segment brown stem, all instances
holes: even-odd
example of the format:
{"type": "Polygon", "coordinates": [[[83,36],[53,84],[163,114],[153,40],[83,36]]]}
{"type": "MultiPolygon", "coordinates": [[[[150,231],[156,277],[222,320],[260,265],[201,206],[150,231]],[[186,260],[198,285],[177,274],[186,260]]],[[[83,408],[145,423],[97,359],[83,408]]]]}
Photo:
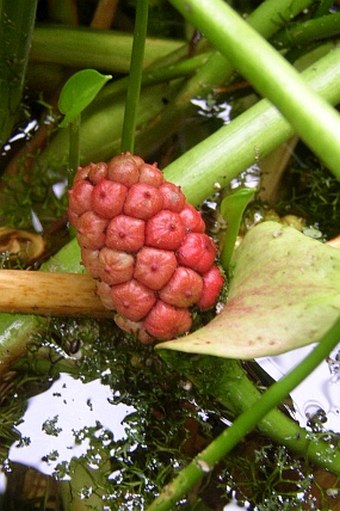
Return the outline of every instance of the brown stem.
{"type": "Polygon", "coordinates": [[[91,23],[91,28],[104,29],[108,29],[111,27],[118,5],[118,0],[99,0],[94,16],[91,23]]]}
{"type": "Polygon", "coordinates": [[[7,270],[0,270],[0,311],[4,312],[58,316],[89,316],[105,318],[112,317],[114,313],[104,307],[96,293],[96,287],[94,279],[87,274],[63,273],[56,273],[39,271],[7,270]]]}

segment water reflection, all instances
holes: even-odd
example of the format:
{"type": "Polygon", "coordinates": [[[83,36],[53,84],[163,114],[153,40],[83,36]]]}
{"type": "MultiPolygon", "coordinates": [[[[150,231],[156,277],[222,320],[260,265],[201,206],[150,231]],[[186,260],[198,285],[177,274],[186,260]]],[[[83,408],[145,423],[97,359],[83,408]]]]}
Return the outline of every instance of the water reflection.
{"type": "Polygon", "coordinates": [[[90,448],[90,439],[85,433],[91,428],[96,428],[96,436],[100,435],[104,430],[112,433],[115,442],[126,438],[125,427],[122,423],[126,417],[135,411],[134,407],[125,405],[124,403],[112,404],[112,390],[108,385],[103,385],[99,379],[86,383],[63,372],[59,378],[46,392],[29,399],[26,412],[17,428],[21,434],[23,441],[12,446],[9,452],[10,461],[24,464],[35,468],[41,472],[48,475],[54,474],[59,463],[69,463],[72,458],[81,456],[86,454],[90,448]]]}
{"type": "MultiPolygon", "coordinates": [[[[327,361],[323,361],[304,381],[291,392],[291,397],[294,404],[296,418],[302,427],[309,427],[320,428],[322,423],[327,431],[340,432],[340,366],[337,352],[340,347],[333,351],[327,361]]],[[[280,378],[295,367],[299,363],[310,353],[315,345],[310,345],[276,356],[258,359],[258,362],[265,371],[276,380],[280,378]]]]}

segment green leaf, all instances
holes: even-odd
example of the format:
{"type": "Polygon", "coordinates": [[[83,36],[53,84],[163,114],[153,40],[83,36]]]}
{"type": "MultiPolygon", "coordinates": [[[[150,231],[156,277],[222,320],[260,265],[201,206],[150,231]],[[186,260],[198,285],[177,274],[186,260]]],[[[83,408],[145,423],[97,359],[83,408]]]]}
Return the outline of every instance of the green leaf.
{"type": "Polygon", "coordinates": [[[103,75],[95,70],[91,69],[85,69],[76,73],[70,77],[62,88],[58,102],[58,107],[61,113],[66,114],[59,127],[66,127],[76,119],[86,107],[90,104],[107,81],[108,81],[113,77],[110,75],[103,75]]]}
{"type": "Polygon", "coordinates": [[[278,354],[318,341],[340,316],[340,250],[312,239],[294,229],[275,222],[264,222],[250,230],[237,250],[233,258],[234,270],[227,303],[223,311],[204,327],[185,337],[159,344],[157,348],[212,355],[229,358],[247,359],[278,354]]]}
{"type": "Polygon", "coordinates": [[[222,200],[220,207],[220,211],[222,216],[229,226],[223,240],[223,246],[220,258],[222,264],[226,270],[229,270],[229,265],[231,260],[243,215],[248,204],[253,198],[255,194],[254,190],[247,188],[241,188],[236,190],[222,200]]]}

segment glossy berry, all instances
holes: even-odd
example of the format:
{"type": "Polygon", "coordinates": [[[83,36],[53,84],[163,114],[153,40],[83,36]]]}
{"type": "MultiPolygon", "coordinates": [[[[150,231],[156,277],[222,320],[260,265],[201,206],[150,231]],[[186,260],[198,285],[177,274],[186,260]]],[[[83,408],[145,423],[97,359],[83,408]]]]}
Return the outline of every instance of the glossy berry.
{"type": "Polygon", "coordinates": [[[166,182],[160,186],[159,190],[163,198],[164,209],[167,209],[175,212],[180,213],[184,206],[186,201],[185,197],[180,188],[172,183],[166,182]]]}
{"type": "Polygon", "coordinates": [[[152,165],[144,163],[139,167],[139,183],[149,184],[157,188],[164,182],[164,178],[162,172],[157,168],[156,164],[152,165]]]}
{"type": "Polygon", "coordinates": [[[134,257],[126,252],[122,251],[117,251],[104,246],[100,251],[98,257],[98,277],[103,281],[110,285],[119,284],[128,281],[132,278],[134,271],[134,257]]]}
{"type": "Polygon", "coordinates": [[[147,332],[155,338],[161,340],[165,340],[175,338],[179,335],[189,331],[192,325],[192,320],[190,312],[187,308],[179,308],[165,303],[160,300],[159,299],[144,321],[144,326],[147,332]]]}
{"type": "Polygon", "coordinates": [[[81,246],[85,248],[92,249],[100,249],[104,245],[106,236],[105,232],[109,221],[101,217],[92,211],[87,211],[80,216],[77,220],[76,224],[77,232],[77,238],[81,246]]]}
{"type": "Polygon", "coordinates": [[[161,250],[149,247],[144,247],[136,254],[136,261],[135,265],[134,278],[141,282],[153,290],[159,290],[167,283],[173,274],[177,266],[177,260],[175,254],[171,251],[161,250]]]}
{"type": "Polygon", "coordinates": [[[162,173],[156,164],[147,164],[138,156],[123,152],[108,162],[91,163],[78,169],[73,187],[69,192],[69,220],[76,229],[83,263],[88,271],[97,281],[97,292],[105,307],[115,312],[114,318],[118,326],[146,344],[177,337],[189,331],[192,325],[192,308],[209,309],[215,305],[224,283],[223,275],[215,264],[216,250],[213,240],[205,233],[205,224],[199,212],[187,202],[179,186],[165,181],[162,173]]]}
{"type": "Polygon", "coordinates": [[[180,264],[190,267],[200,273],[206,273],[212,266],[216,256],[216,248],[212,239],[204,233],[198,233],[192,232],[187,234],[177,253],[177,257],[180,264]]]}
{"type": "Polygon", "coordinates": [[[166,250],[174,250],[179,248],[184,239],[186,234],[186,230],[184,225],[180,218],[179,214],[168,210],[162,210],[149,220],[146,225],[146,237],[145,241],[146,245],[166,250]]]}
{"type": "Polygon", "coordinates": [[[186,203],[183,208],[179,213],[180,217],[186,228],[187,232],[193,232],[204,233],[205,229],[205,223],[199,212],[190,204],[186,203]]]}
{"type": "Polygon", "coordinates": [[[123,316],[134,321],[139,321],[147,315],[156,301],[156,296],[154,292],[134,279],[132,279],[125,283],[112,286],[111,291],[112,302],[115,309],[123,316]]]}
{"type": "Polygon", "coordinates": [[[217,266],[212,266],[210,270],[202,275],[203,281],[203,288],[202,293],[198,302],[196,303],[201,310],[205,310],[209,309],[215,305],[224,285],[224,278],[220,270],[217,266]]]}
{"type": "Polygon", "coordinates": [[[124,208],[124,214],[137,218],[144,219],[148,219],[152,217],[163,208],[163,199],[157,188],[149,184],[139,183],[131,186],[125,201],[124,208]]]}
{"type": "Polygon", "coordinates": [[[103,179],[94,187],[92,197],[92,206],[94,211],[99,215],[110,219],[122,212],[124,204],[128,191],[127,186],[105,179],[103,179]]]}
{"type": "Polygon", "coordinates": [[[134,218],[126,215],[118,215],[112,219],[108,226],[106,236],[106,244],[108,247],[129,252],[137,252],[144,245],[145,239],[145,223],[143,220],[134,218]]]}
{"type": "Polygon", "coordinates": [[[73,189],[69,191],[69,207],[75,214],[80,215],[85,212],[91,210],[92,206],[92,196],[94,189],[93,185],[87,181],[82,180],[75,183],[73,189]]]}
{"type": "Polygon", "coordinates": [[[203,279],[199,274],[189,268],[178,266],[168,283],[163,288],[159,293],[159,297],[166,303],[180,307],[188,307],[198,302],[201,296],[203,288],[203,279]]]}

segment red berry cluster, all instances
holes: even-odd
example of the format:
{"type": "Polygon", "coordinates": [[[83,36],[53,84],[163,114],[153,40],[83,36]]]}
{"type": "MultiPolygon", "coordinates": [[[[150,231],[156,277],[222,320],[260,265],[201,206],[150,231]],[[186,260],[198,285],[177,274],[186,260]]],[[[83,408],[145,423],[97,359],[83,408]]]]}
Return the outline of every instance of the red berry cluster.
{"type": "Polygon", "coordinates": [[[69,192],[69,220],[76,229],[83,262],[87,270],[97,281],[97,293],[106,307],[116,311],[115,321],[121,328],[134,334],[144,343],[174,338],[181,334],[189,331],[192,325],[191,307],[196,304],[202,311],[211,308],[215,303],[223,285],[223,277],[218,267],[214,265],[216,250],[213,240],[205,233],[205,224],[199,212],[187,202],[179,187],[166,181],[157,166],[145,163],[142,158],[128,153],[115,156],[109,163],[92,163],[78,169],[73,187],[69,192]]]}

